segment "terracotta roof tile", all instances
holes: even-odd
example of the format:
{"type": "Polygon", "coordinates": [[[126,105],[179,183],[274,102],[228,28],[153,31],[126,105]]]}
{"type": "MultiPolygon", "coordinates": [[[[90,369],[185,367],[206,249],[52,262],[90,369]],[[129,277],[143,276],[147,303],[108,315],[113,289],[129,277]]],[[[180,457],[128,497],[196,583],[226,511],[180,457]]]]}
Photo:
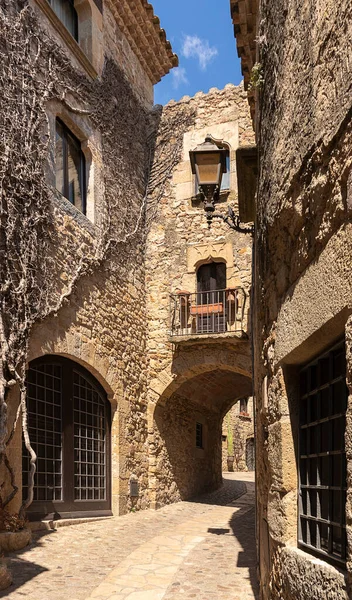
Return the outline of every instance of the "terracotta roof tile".
{"type": "Polygon", "coordinates": [[[248,98],[251,110],[252,118],[254,115],[255,106],[254,91],[248,89],[251,72],[256,60],[256,31],[258,8],[258,0],[230,0],[232,21],[233,21],[238,55],[241,60],[241,68],[244,79],[244,84],[245,88],[248,92],[248,98]]]}
{"type": "Polygon", "coordinates": [[[174,67],[178,66],[178,57],[172,50],[171,43],[167,40],[165,31],[160,26],[160,20],[154,13],[153,6],[146,0],[107,0],[107,3],[110,7],[122,32],[126,37],[130,45],[146,72],[153,84],[156,83],[174,67]]]}

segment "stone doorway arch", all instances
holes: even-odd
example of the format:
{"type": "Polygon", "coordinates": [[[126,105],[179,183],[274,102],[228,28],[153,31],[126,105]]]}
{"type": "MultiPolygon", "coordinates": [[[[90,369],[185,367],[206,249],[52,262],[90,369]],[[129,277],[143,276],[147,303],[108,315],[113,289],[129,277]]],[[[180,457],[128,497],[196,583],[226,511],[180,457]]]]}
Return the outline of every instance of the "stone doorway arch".
{"type": "Polygon", "coordinates": [[[238,398],[250,395],[252,390],[250,371],[250,358],[247,348],[243,348],[242,352],[236,352],[231,348],[203,348],[184,349],[176,355],[170,368],[163,371],[151,382],[148,409],[149,471],[149,494],[152,507],[156,508],[167,503],[189,498],[203,492],[218,488],[222,483],[221,467],[221,429],[223,417],[238,398]],[[197,438],[201,430],[203,437],[203,447],[197,447],[197,438]]]}
{"type": "MultiPolygon", "coordinates": [[[[33,519],[51,516],[71,517],[77,514],[100,515],[111,514],[111,434],[111,407],[104,389],[92,375],[75,361],[56,355],[46,355],[31,362],[27,374],[27,394],[28,428],[32,446],[37,456],[33,503],[29,507],[28,514],[33,519]]],[[[27,450],[23,444],[23,490],[26,497],[29,465],[29,458],[27,450]]]]}

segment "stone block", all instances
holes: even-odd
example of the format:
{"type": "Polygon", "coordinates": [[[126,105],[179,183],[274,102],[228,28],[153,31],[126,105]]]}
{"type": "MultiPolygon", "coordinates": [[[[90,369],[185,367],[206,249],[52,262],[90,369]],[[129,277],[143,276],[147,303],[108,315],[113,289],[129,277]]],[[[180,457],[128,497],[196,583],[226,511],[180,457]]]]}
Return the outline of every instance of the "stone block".
{"type": "Polygon", "coordinates": [[[297,488],[297,469],[295,453],[292,435],[291,422],[282,420],[268,426],[269,435],[268,440],[268,456],[271,472],[272,489],[273,488],[286,493],[297,488]]]}

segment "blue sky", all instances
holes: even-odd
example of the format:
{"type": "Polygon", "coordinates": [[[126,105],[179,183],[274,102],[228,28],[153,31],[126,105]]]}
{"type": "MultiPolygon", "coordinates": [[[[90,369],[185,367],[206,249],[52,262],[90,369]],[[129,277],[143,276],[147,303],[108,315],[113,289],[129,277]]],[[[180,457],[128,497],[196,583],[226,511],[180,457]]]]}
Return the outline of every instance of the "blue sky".
{"type": "Polygon", "coordinates": [[[156,104],[165,104],[171,99],[178,100],[185,95],[193,96],[197,91],[207,92],[212,87],[222,88],[228,83],[239,84],[242,79],[230,12],[230,0],[151,0],[155,12],[159,17],[173,48],[179,58],[179,69],[174,69],[167,75],[154,87],[156,104]]]}

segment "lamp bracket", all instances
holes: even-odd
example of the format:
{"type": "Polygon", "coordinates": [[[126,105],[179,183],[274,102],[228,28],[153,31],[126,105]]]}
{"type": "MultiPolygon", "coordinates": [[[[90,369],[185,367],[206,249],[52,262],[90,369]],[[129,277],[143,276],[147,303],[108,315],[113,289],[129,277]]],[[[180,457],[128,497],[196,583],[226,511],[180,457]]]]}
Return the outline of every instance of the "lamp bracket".
{"type": "MultiPolygon", "coordinates": [[[[213,217],[214,218],[219,218],[223,220],[230,228],[238,232],[243,233],[254,235],[254,225],[245,226],[241,224],[240,218],[233,210],[229,205],[228,210],[228,214],[224,215],[220,213],[213,212],[211,215],[211,221],[213,217]]],[[[208,225],[210,229],[211,224],[208,218],[208,225]]]]}
{"type": "Polygon", "coordinates": [[[229,206],[227,215],[215,212],[215,203],[219,197],[220,189],[218,185],[204,185],[199,187],[199,191],[203,200],[209,229],[210,229],[213,218],[218,218],[222,220],[232,229],[239,232],[253,235],[254,231],[254,225],[246,226],[241,224],[240,218],[234,211],[231,206],[229,206]]]}

